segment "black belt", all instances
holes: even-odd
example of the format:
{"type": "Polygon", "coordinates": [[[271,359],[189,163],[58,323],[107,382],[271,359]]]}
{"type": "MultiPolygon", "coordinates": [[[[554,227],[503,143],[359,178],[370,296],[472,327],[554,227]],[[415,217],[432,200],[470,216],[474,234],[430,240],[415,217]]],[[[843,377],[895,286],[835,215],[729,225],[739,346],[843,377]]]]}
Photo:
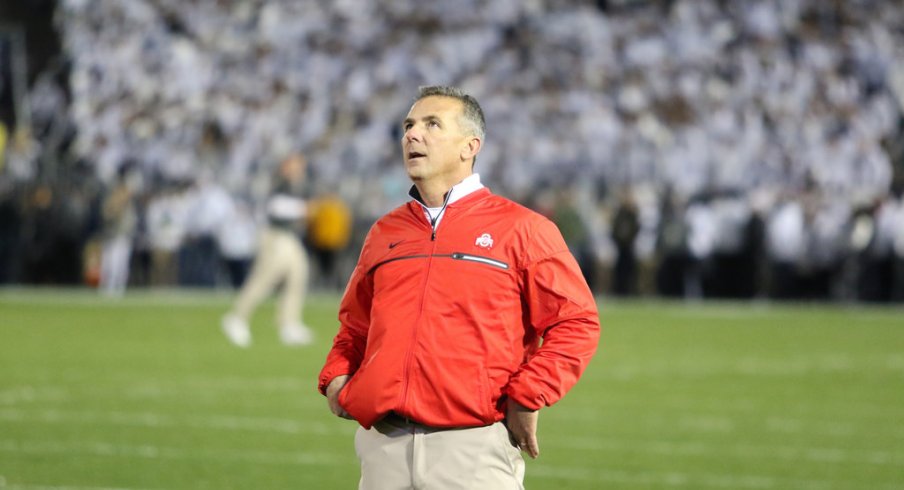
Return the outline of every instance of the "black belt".
{"type": "Polygon", "coordinates": [[[476,426],[472,427],[468,426],[456,427],[436,427],[423,424],[413,419],[404,416],[392,411],[385,415],[381,421],[385,422],[391,425],[399,428],[410,429],[416,428],[435,432],[439,431],[456,430],[469,429],[483,426],[476,426]]]}
{"type": "Polygon", "coordinates": [[[443,428],[428,426],[412,419],[401,415],[393,411],[384,416],[383,421],[397,427],[403,427],[420,428],[430,430],[443,430],[443,428]]]}

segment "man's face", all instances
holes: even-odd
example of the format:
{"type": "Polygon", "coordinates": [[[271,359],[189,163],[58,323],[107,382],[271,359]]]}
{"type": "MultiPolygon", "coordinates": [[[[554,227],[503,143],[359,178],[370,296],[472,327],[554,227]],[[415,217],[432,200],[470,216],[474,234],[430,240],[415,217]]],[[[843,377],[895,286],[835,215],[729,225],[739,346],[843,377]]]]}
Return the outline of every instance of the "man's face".
{"type": "Polygon", "coordinates": [[[440,96],[428,96],[416,102],[409,111],[402,128],[404,132],[401,142],[404,162],[409,177],[414,181],[421,181],[435,179],[452,179],[450,185],[459,182],[462,170],[466,164],[462,160],[462,152],[467,146],[469,136],[463,133],[459,123],[462,111],[462,103],[455,98],[440,96]]]}

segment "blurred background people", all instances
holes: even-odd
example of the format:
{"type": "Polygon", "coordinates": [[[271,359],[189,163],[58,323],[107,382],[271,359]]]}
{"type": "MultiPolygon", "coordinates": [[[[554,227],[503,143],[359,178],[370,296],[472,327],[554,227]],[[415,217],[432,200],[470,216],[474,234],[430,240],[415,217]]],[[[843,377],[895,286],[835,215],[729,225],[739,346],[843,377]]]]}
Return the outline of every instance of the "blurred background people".
{"type": "MultiPolygon", "coordinates": [[[[114,187],[118,169],[129,160],[144,177],[134,267],[154,270],[149,232],[153,197],[176,181],[189,208],[196,202],[188,182],[220,187],[232,199],[247,199],[253,207],[267,194],[256,176],[271,172],[288,147],[303,147],[313,164],[310,184],[317,189],[331,189],[353,216],[348,244],[338,252],[317,249],[318,264],[344,275],[373,219],[394,207],[406,177],[393,165],[398,116],[407,108],[407,94],[424,83],[458,84],[482,99],[497,133],[482,155],[482,174],[498,193],[545,206],[540,190],[546,184],[569,196],[589,233],[584,272],[600,295],[625,290],[609,270],[629,265],[616,255],[612,230],[622,192],[636,193],[639,230],[634,243],[636,285],[630,295],[674,295],[681,247],[658,232],[679,236],[685,225],[688,259],[684,265],[683,297],[766,297],[890,301],[900,296],[886,291],[904,280],[888,262],[890,239],[882,230],[871,247],[850,239],[874,220],[877,230],[894,221],[882,209],[900,206],[904,179],[904,5],[884,0],[633,0],[612,2],[494,2],[491,9],[465,9],[410,0],[378,0],[367,3],[255,0],[220,3],[136,0],[128,2],[88,2],[81,0],[0,3],[4,20],[25,31],[23,45],[0,29],[0,46],[25,46],[22,52],[0,48],[0,124],[7,129],[0,178],[17,191],[6,200],[7,212],[14,212],[22,226],[2,230],[14,252],[7,282],[32,284],[60,282],[52,255],[23,245],[44,231],[34,219],[47,192],[24,194],[46,184],[58,203],[87,188],[79,201],[114,187]],[[761,264],[789,259],[766,234],[794,227],[786,199],[808,193],[821,205],[803,213],[802,252],[789,264],[792,275],[761,264]],[[749,277],[749,256],[759,264],[756,279],[731,281],[733,272],[749,277]],[[748,211],[753,193],[772,194],[748,211]],[[815,245],[820,236],[831,237],[832,248],[815,245]],[[894,277],[870,280],[881,267],[894,277]],[[682,197],[672,210],[669,192],[682,197]]],[[[186,286],[229,287],[229,270],[216,260],[223,250],[206,214],[189,213],[181,225],[173,273],[186,286]]],[[[563,213],[563,228],[577,222],[563,213]]],[[[44,245],[63,243],[55,233],[44,245]]]]}
{"type": "Polygon", "coordinates": [[[334,290],[341,289],[346,278],[340,274],[339,265],[340,255],[347,247],[351,238],[353,219],[351,211],[345,202],[337,195],[333,194],[321,195],[313,202],[307,229],[307,242],[317,262],[317,282],[319,286],[334,290]]]}
{"type": "Polygon", "coordinates": [[[129,280],[130,262],[132,254],[133,239],[137,226],[138,217],[135,207],[134,194],[136,185],[135,180],[136,174],[132,174],[129,167],[122,167],[117,181],[104,200],[102,207],[102,249],[101,256],[100,289],[106,294],[114,296],[120,296],[124,293],[129,280]]]}
{"type": "Polygon", "coordinates": [[[145,213],[145,223],[151,263],[150,282],[153,287],[175,287],[178,283],[178,252],[186,232],[187,211],[184,198],[175,184],[169,183],[164,185],[149,197],[145,213]]]}
{"type": "Polygon", "coordinates": [[[241,289],[232,309],[222,319],[222,329],[231,342],[240,347],[248,347],[251,343],[250,320],[257,306],[277,287],[281,287],[276,318],[280,341],[289,346],[307,345],[313,341],[313,333],[302,321],[302,309],[308,285],[309,266],[307,254],[304,249],[299,234],[304,219],[308,212],[304,186],[307,169],[307,161],[302,153],[293,153],[281,161],[274,179],[272,192],[266,203],[267,223],[262,232],[251,272],[241,289]]]}
{"type": "Polygon", "coordinates": [[[235,289],[240,289],[248,276],[257,248],[258,225],[255,219],[252,205],[244,198],[233,198],[227,210],[227,215],[220,222],[216,230],[217,248],[225,266],[229,285],[235,289]]]}
{"type": "Polygon", "coordinates": [[[640,219],[637,205],[633,196],[628,190],[620,194],[620,198],[613,218],[612,235],[616,248],[617,254],[614,271],[613,288],[613,293],[617,295],[628,295],[637,293],[637,285],[638,263],[635,251],[636,240],[640,232],[640,219]]]}

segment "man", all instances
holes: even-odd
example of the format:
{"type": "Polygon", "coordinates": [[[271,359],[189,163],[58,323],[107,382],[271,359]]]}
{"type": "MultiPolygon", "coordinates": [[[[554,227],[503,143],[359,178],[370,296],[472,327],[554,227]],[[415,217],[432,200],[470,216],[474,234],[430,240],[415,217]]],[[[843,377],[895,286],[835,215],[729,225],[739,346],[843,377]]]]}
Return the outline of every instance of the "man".
{"type": "Polygon", "coordinates": [[[415,199],[385,215],[370,230],[338,311],[341,327],[318,380],[334,414],[360,422],[354,443],[361,463],[360,489],[523,489],[524,463],[518,448],[535,458],[540,454],[536,434],[539,408],[555,403],[573,386],[595,352],[599,336],[599,321],[594,299],[559,231],[547,218],[489,192],[472,168],[484,141],[485,121],[477,100],[450,87],[422,87],[403,124],[402,149],[406,170],[414,185],[409,193],[415,199]]]}
{"type": "Polygon", "coordinates": [[[115,297],[122,297],[128,284],[134,237],[138,224],[138,215],[136,210],[134,193],[137,186],[135,175],[129,166],[124,166],[119,169],[116,181],[103,201],[101,213],[103,218],[100,287],[104,294],[115,297]]]}
{"type": "Polygon", "coordinates": [[[307,206],[301,195],[308,162],[301,153],[293,153],[281,162],[273,191],[267,203],[267,225],[262,235],[251,273],[243,285],[232,309],[222,320],[221,325],[226,336],[235,345],[245,348],[251,345],[249,321],[256,307],[282,282],[282,290],[278,305],[278,323],[280,338],[283,344],[290,346],[306,345],[313,342],[313,333],[300,319],[306,291],[309,267],[307,256],[298,236],[298,226],[306,214],[307,206]]]}

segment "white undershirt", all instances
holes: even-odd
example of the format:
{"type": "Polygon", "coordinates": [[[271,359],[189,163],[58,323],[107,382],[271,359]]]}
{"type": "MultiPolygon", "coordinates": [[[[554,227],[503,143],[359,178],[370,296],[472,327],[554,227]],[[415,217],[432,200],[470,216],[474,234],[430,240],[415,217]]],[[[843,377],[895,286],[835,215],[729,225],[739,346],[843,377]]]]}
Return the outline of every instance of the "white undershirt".
{"type": "Polygon", "coordinates": [[[432,223],[434,223],[434,227],[438,226],[444,214],[445,207],[462,198],[484,187],[480,180],[479,174],[473,173],[451,188],[449,192],[449,196],[444,206],[436,207],[427,207],[421,203],[424,210],[426,218],[432,223]]]}

